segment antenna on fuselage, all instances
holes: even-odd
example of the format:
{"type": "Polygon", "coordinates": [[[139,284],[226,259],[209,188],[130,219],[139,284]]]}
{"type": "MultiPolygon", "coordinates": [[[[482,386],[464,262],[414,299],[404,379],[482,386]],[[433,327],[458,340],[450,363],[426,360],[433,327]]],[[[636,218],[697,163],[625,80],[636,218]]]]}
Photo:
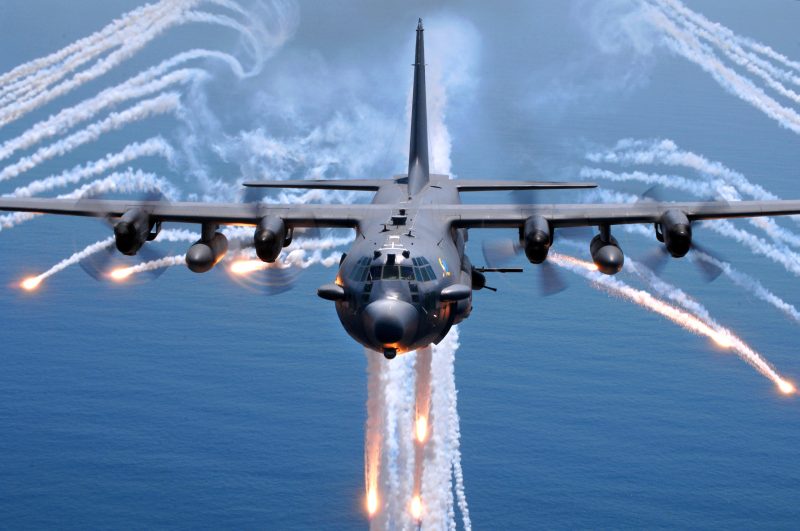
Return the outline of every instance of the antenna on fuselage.
{"type": "Polygon", "coordinates": [[[409,195],[414,195],[424,188],[429,182],[429,169],[426,100],[424,46],[422,18],[420,18],[417,27],[413,90],[412,99],[408,178],[408,189],[409,195]]]}

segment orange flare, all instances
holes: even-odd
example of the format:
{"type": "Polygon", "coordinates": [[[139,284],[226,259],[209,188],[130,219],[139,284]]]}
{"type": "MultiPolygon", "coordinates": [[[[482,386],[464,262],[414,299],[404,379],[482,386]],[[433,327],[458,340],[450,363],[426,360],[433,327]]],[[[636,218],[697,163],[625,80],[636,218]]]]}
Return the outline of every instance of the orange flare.
{"type": "Polygon", "coordinates": [[[793,384],[785,380],[779,380],[778,385],[779,389],[782,393],[787,395],[794,394],[796,390],[793,384]]]}
{"type": "Polygon", "coordinates": [[[370,517],[371,517],[377,512],[378,506],[378,498],[377,491],[372,487],[367,494],[367,510],[370,517]]]}
{"type": "Polygon", "coordinates": [[[124,281],[133,274],[130,268],[118,268],[111,271],[109,275],[113,280],[118,281],[124,281]]]}
{"type": "Polygon", "coordinates": [[[423,416],[418,416],[415,423],[415,427],[416,437],[418,442],[423,443],[427,437],[428,427],[427,417],[423,416]]]}
{"type": "Polygon", "coordinates": [[[27,291],[32,291],[38,288],[41,283],[42,279],[39,277],[28,277],[21,282],[20,285],[21,288],[27,291]]]}
{"type": "Polygon", "coordinates": [[[267,264],[259,260],[249,260],[243,259],[234,261],[230,266],[231,273],[238,275],[244,275],[266,268],[267,264]]]}
{"type": "Polygon", "coordinates": [[[411,513],[415,520],[420,520],[422,515],[422,505],[420,497],[418,495],[413,497],[410,508],[411,513]]]}
{"type": "Polygon", "coordinates": [[[717,345],[723,348],[729,348],[733,345],[732,340],[729,334],[721,332],[717,332],[711,337],[717,345]]]}

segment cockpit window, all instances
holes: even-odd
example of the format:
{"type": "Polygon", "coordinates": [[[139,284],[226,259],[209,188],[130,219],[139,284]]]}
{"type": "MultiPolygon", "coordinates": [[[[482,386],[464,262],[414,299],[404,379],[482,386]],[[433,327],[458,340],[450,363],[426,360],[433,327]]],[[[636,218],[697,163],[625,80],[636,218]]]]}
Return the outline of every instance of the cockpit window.
{"type": "Polygon", "coordinates": [[[386,265],[383,269],[382,275],[382,279],[388,279],[390,280],[399,279],[399,266],[395,265],[386,265]]]}
{"type": "Polygon", "coordinates": [[[366,257],[362,257],[356,264],[350,276],[353,281],[364,282],[379,280],[396,280],[417,281],[421,282],[435,280],[436,276],[429,262],[425,258],[419,257],[412,258],[412,265],[374,265],[370,266],[370,259],[366,257]]]}
{"type": "Polygon", "coordinates": [[[414,280],[415,278],[414,272],[414,268],[410,266],[400,266],[400,273],[401,279],[406,280],[414,280]]]}
{"type": "Polygon", "coordinates": [[[356,264],[356,267],[354,267],[352,272],[350,278],[355,281],[364,282],[367,278],[369,271],[369,266],[370,262],[369,258],[365,257],[361,257],[356,264]]]}

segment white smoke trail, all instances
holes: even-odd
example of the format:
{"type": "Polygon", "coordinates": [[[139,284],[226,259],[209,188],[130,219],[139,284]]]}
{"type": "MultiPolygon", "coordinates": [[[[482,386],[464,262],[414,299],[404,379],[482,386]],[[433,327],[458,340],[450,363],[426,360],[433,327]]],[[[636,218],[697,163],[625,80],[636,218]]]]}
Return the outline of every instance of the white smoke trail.
{"type": "Polygon", "coordinates": [[[667,47],[675,53],[693,62],[699,66],[714,78],[717,83],[727,91],[752,105],[784,127],[796,133],[800,133],[800,115],[794,109],[783,106],[768,95],[750,79],[741,75],[731,68],[724,64],[708,46],[700,42],[697,36],[680,28],[662,11],[656,8],[651,4],[644,4],[643,9],[644,15],[652,25],[663,32],[663,41],[667,47]]]}
{"type": "Polygon", "coordinates": [[[744,68],[748,72],[760,78],[772,89],[796,103],[800,103],[800,95],[793,90],[785,86],[779,79],[792,83],[799,83],[800,79],[789,72],[783,71],[777,68],[771,63],[763,59],[756,54],[746,51],[734,40],[725,38],[723,33],[698,23],[699,19],[707,20],[686,8],[678,2],[656,0],[666,14],[671,17],[676,23],[681,24],[690,32],[696,36],[709,42],[718,48],[737,65],[744,68]]]}
{"type": "Polygon", "coordinates": [[[59,79],[81,65],[109,49],[116,46],[128,36],[130,28],[138,28],[140,20],[150,20],[154,17],[163,15],[165,9],[174,9],[174,3],[168,0],[154,4],[148,4],[135,9],[116,19],[99,31],[77,41],[47,56],[24,63],[5,73],[0,76],[0,103],[13,98],[6,98],[7,94],[20,92],[32,84],[41,85],[47,83],[42,79],[56,71],[59,79]]]}
{"type": "Polygon", "coordinates": [[[150,99],[144,100],[129,108],[119,112],[114,112],[102,120],[89,125],[85,128],[38,150],[34,153],[21,159],[15,163],[4,167],[0,172],[0,181],[11,179],[47,160],[64,154],[82,145],[96,140],[105,133],[118,129],[131,122],[143,120],[156,115],[174,112],[180,107],[180,97],[178,93],[169,92],[150,99]]]}
{"type": "Polygon", "coordinates": [[[454,368],[455,354],[459,345],[458,327],[454,327],[448,335],[437,347],[442,350],[452,352],[453,364],[449,367],[450,376],[449,380],[452,384],[449,407],[450,431],[449,436],[452,454],[451,459],[453,475],[455,482],[455,494],[465,531],[471,531],[471,522],[466,495],[463,470],[461,462],[460,441],[460,421],[457,408],[457,396],[458,392],[455,386],[455,377],[454,368]]]}
{"type": "MultiPolygon", "coordinates": [[[[172,26],[189,22],[200,22],[230,27],[241,32],[251,43],[256,62],[255,71],[259,70],[266,52],[262,47],[264,44],[279,45],[292,31],[283,26],[277,36],[269,34],[266,30],[259,31],[258,37],[254,34],[252,29],[238,23],[229,17],[216,14],[186,10],[198,2],[194,0],[181,0],[175,3],[177,9],[169,15],[158,17],[143,28],[123,41],[120,47],[87,69],[76,74],[70,79],[50,89],[42,91],[28,98],[13,102],[0,110],[0,126],[4,125],[93,79],[103,75],[134,55],[154,38],[172,26]]],[[[278,15],[286,15],[284,11],[278,15]]]]}
{"type": "MultiPolygon", "coordinates": [[[[764,59],[759,52],[754,53],[745,49],[754,47],[747,45],[748,39],[737,36],[733,31],[719,23],[712,22],[702,15],[689,9],[678,0],[657,0],[658,4],[689,27],[693,31],[719,48],[731,59],[741,66],[746,68],[769,83],[769,77],[774,77],[800,86],[800,77],[790,70],[781,69],[768,60],[764,59]]],[[[768,48],[763,45],[759,46],[763,48],[768,48]]]]}
{"type": "MultiPolygon", "coordinates": [[[[701,198],[706,198],[711,195],[727,201],[740,201],[741,197],[735,189],[718,178],[707,182],[699,182],[687,179],[681,176],[646,173],[638,171],[623,173],[618,173],[600,169],[583,167],[580,171],[581,177],[588,179],[600,179],[615,182],[628,182],[632,181],[658,185],[668,188],[683,190],[701,198]]],[[[764,231],[776,242],[800,247],[800,236],[777,224],[774,220],[767,218],[749,218],[748,223],[764,231]]]]}
{"type": "Polygon", "coordinates": [[[29,197],[59,187],[67,186],[98,175],[139,158],[145,157],[160,156],[171,162],[174,157],[174,150],[162,137],[153,137],[143,142],[130,144],[118,153],[108,154],[104,158],[82,165],[77,166],[60,174],[51,176],[40,180],[31,181],[28,185],[16,188],[13,192],[4,196],[11,197],[29,197]]]}
{"type": "MultiPolygon", "coordinates": [[[[342,254],[338,250],[326,255],[322,251],[334,249],[351,242],[353,238],[324,238],[322,239],[298,239],[282,250],[275,264],[270,264],[259,262],[260,267],[251,269],[251,272],[272,267],[279,267],[284,268],[294,266],[304,269],[318,264],[328,268],[339,264],[342,254]]],[[[118,280],[124,280],[135,274],[169,267],[185,265],[185,254],[143,262],[117,271],[118,280]]],[[[200,234],[189,230],[166,229],[161,231],[155,241],[168,242],[189,242],[193,243],[200,238],[200,234]]],[[[252,229],[236,228],[227,228],[222,231],[229,240],[239,240],[252,237],[252,229]]],[[[255,252],[252,248],[238,252],[237,258],[255,258],[255,252]]]]}
{"type": "Polygon", "coordinates": [[[556,264],[582,276],[591,282],[596,287],[635,303],[653,312],[663,316],[682,327],[694,333],[708,337],[724,348],[730,348],[744,361],[753,367],[760,373],[775,383],[781,392],[788,394],[794,393],[794,386],[786,380],[760,355],[729,330],[709,322],[699,316],[687,312],[656,298],[648,292],[636,289],[621,281],[596,272],[593,264],[559,253],[552,253],[550,258],[556,264]]]}
{"type": "MultiPolygon", "coordinates": [[[[736,285],[779,310],[793,320],[800,322],[800,311],[763,286],[758,280],[734,268],[730,263],[719,260],[695,249],[686,257],[691,260],[700,260],[718,267],[722,273],[736,285]]],[[[654,236],[652,229],[641,225],[622,225],[617,228],[628,233],[635,234],[652,240],[654,236]]],[[[566,244],[586,251],[586,245],[566,239],[559,239],[559,245],[566,244]]]]}
{"type": "Polygon", "coordinates": [[[790,59],[786,56],[774,50],[770,47],[747,37],[737,35],[736,37],[744,46],[749,48],[760,54],[797,71],[800,72],[800,63],[790,59]]]}
{"type": "Polygon", "coordinates": [[[422,515],[422,500],[421,502],[423,474],[427,444],[431,429],[431,396],[432,350],[431,345],[416,350],[415,371],[415,403],[414,436],[415,440],[414,451],[414,480],[412,493],[411,512],[414,519],[420,519],[422,515]]]}
{"type": "MultiPolygon", "coordinates": [[[[77,264],[81,261],[96,253],[109,249],[114,243],[114,236],[110,237],[87,246],[83,249],[62,260],[44,272],[36,276],[25,280],[28,283],[29,289],[37,287],[45,280],[73,265],[77,264]]],[[[199,234],[184,230],[176,229],[164,229],[160,233],[156,241],[168,241],[172,242],[183,241],[194,241],[199,238],[199,234]]],[[[158,267],[165,267],[177,265],[174,260],[162,264],[158,267]]],[[[152,270],[157,267],[151,267],[152,270]]],[[[141,272],[137,270],[135,272],[141,272]]]]}
{"type": "MultiPolygon", "coordinates": [[[[162,4],[162,10],[153,14],[146,20],[137,20],[128,32],[118,35],[119,41],[109,47],[108,41],[100,42],[95,46],[77,52],[60,64],[53,67],[44,80],[38,79],[36,84],[29,80],[26,85],[38,85],[18,99],[0,108],[0,127],[24,115],[34,109],[106,73],[133,55],[166,29],[180,22],[180,13],[195,3],[195,0],[177,0],[162,4]],[[97,49],[105,51],[116,46],[120,46],[87,69],[77,73],[71,78],[49,89],[46,88],[50,81],[60,79],[62,72],[70,72],[97,55],[97,49]]],[[[39,78],[49,72],[39,72],[39,78]]]]}
{"type": "Polygon", "coordinates": [[[93,97],[60,111],[54,115],[32,126],[20,136],[9,140],[0,145],[0,160],[7,158],[17,150],[25,149],[47,138],[60,134],[106,109],[125,101],[142,97],[162,91],[172,85],[179,84],[197,83],[208,79],[209,75],[203,70],[193,68],[168,71],[185,62],[201,59],[211,59],[218,60],[226,64],[238,78],[244,78],[254,73],[245,71],[238,59],[227,53],[213,50],[195,49],[180,53],[160,63],[113,87],[105,89],[93,97]]]}
{"type": "MultiPolygon", "coordinates": [[[[800,255],[782,246],[778,247],[747,231],[738,228],[728,220],[703,221],[701,226],[706,227],[743,245],[755,254],[763,256],[781,265],[788,271],[800,277],[800,255]]],[[[612,202],[633,203],[640,199],[636,196],[617,192],[611,192],[607,190],[598,189],[590,192],[586,197],[597,197],[604,202],[612,202]]]]}
{"type": "Polygon", "coordinates": [[[185,254],[180,254],[140,263],[132,266],[115,270],[113,276],[120,281],[128,278],[132,275],[174,266],[185,266],[185,254]]]}
{"type": "Polygon", "coordinates": [[[602,162],[628,165],[637,164],[659,164],[690,168],[707,177],[720,179],[737,189],[740,193],[758,200],[776,200],[781,198],[757,184],[751,182],[742,174],[728,168],[719,162],[713,162],[698,154],[688,151],[680,150],[674,141],[668,139],[662,140],[646,140],[622,139],[612,149],[604,152],[596,152],[588,154],[587,158],[594,162],[602,162]]]}
{"type": "Polygon", "coordinates": [[[0,160],[6,159],[18,150],[27,149],[44,140],[64,133],[71,128],[91,118],[106,109],[128,100],[142,97],[157,93],[173,85],[199,81],[207,78],[207,74],[203,70],[191,69],[184,69],[171,72],[165,76],[148,81],[141,75],[116,86],[102,91],[97,95],[74,106],[64,109],[52,116],[35,124],[19,136],[6,141],[0,146],[0,160]]]}
{"type": "MultiPolygon", "coordinates": [[[[57,198],[75,199],[109,193],[158,192],[164,195],[169,200],[174,200],[180,195],[170,182],[151,173],[143,172],[139,170],[128,170],[123,172],[115,172],[102,179],[91,182],[68,193],[57,196],[57,198]]],[[[35,213],[25,212],[19,212],[0,216],[0,230],[14,227],[39,215],[35,213]]]]}
{"type": "Polygon", "coordinates": [[[385,400],[381,384],[381,375],[385,364],[382,362],[380,354],[365,348],[365,356],[367,360],[367,419],[365,427],[365,455],[364,459],[365,473],[365,503],[367,511],[371,519],[376,513],[384,501],[384,496],[380,489],[381,478],[380,473],[382,456],[381,449],[383,445],[382,435],[384,428],[384,404],[385,400]]]}
{"type": "MultiPolygon", "coordinates": [[[[602,162],[626,165],[643,164],[660,164],[692,169],[707,179],[714,181],[720,180],[732,187],[740,194],[747,195],[757,200],[777,200],[781,198],[761,186],[748,180],[744,175],[729,168],[718,162],[709,160],[701,155],[688,151],[680,150],[673,140],[644,140],[624,139],[616,143],[615,147],[608,151],[591,153],[587,155],[588,159],[594,162],[602,162]]],[[[730,193],[730,188],[719,187],[721,192],[730,193]]],[[[800,216],[788,216],[795,221],[800,223],[800,216]]]]}
{"type": "MultiPolygon", "coordinates": [[[[427,446],[426,459],[423,470],[422,497],[425,508],[422,521],[422,529],[436,529],[453,528],[455,521],[452,516],[454,503],[451,476],[453,458],[452,423],[455,419],[452,416],[451,406],[455,392],[453,366],[457,341],[451,341],[434,346],[432,367],[431,404],[432,432],[427,446]]],[[[452,333],[457,336],[457,330],[454,326],[452,333]]]]}
{"type": "Polygon", "coordinates": [[[698,259],[714,265],[722,270],[723,274],[727,276],[734,283],[757,297],[773,306],[795,321],[800,323],[800,312],[796,307],[782,299],[765,287],[756,279],[748,275],[733,268],[729,263],[721,261],[711,256],[696,250],[688,257],[691,259],[698,259]]]}
{"type": "Polygon", "coordinates": [[[734,240],[750,249],[753,253],[764,256],[781,265],[788,271],[796,275],[800,276],[800,254],[794,252],[784,247],[778,247],[762,239],[747,231],[738,228],[731,222],[727,220],[703,221],[702,226],[706,226],[718,233],[734,240]]]}
{"type": "Polygon", "coordinates": [[[372,520],[376,528],[393,529],[410,529],[413,525],[409,509],[413,487],[413,424],[414,420],[413,375],[414,354],[410,353],[397,358],[390,363],[384,362],[384,370],[382,374],[382,386],[385,399],[385,423],[383,439],[384,443],[382,468],[385,478],[381,481],[387,498],[379,518],[372,520]]]}
{"type": "Polygon", "coordinates": [[[75,253],[69,257],[59,262],[43,273],[33,277],[24,280],[22,286],[26,289],[36,289],[41,283],[41,282],[72,265],[76,264],[82,260],[96,253],[109,248],[114,242],[113,236],[97,242],[88,246],[82,250],[75,253]]]}

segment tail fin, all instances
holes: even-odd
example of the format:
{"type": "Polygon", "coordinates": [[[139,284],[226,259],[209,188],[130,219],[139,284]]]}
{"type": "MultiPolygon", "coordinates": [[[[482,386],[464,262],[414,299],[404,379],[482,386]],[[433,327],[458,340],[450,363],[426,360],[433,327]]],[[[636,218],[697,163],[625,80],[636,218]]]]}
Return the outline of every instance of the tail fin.
{"type": "Polygon", "coordinates": [[[429,169],[426,100],[425,71],[423,32],[422,20],[420,17],[417,28],[415,60],[414,67],[414,79],[412,100],[408,179],[408,187],[409,195],[414,195],[427,185],[429,181],[429,169]]]}

